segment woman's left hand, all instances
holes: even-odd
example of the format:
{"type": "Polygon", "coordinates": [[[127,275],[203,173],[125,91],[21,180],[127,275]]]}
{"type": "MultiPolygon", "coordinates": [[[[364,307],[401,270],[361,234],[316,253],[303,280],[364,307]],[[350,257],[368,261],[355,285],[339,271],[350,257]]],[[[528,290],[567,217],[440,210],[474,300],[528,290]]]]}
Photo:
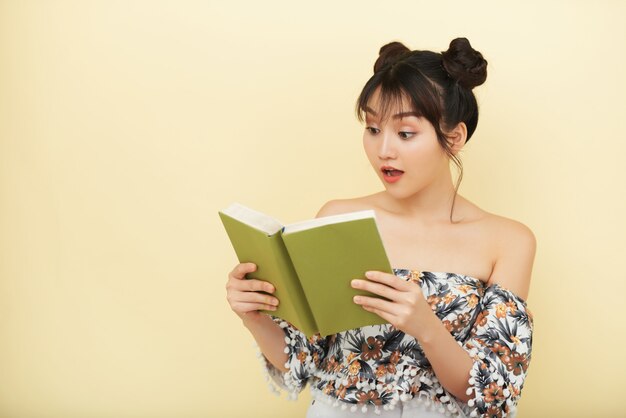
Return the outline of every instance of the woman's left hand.
{"type": "Polygon", "coordinates": [[[366,310],[374,313],[386,320],[396,328],[418,339],[424,326],[433,315],[432,309],[424,297],[420,286],[416,283],[404,280],[392,274],[376,271],[368,271],[366,275],[366,280],[358,279],[352,280],[352,288],[367,291],[387,299],[359,295],[354,297],[354,302],[360,305],[366,310]]]}

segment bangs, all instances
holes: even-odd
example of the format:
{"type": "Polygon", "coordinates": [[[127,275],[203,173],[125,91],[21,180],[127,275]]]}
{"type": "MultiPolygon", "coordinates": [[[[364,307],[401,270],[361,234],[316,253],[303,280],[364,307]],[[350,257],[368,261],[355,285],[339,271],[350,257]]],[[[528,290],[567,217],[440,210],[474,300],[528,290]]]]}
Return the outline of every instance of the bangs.
{"type": "Polygon", "coordinates": [[[376,112],[375,116],[381,121],[386,121],[394,110],[399,113],[412,112],[419,117],[424,117],[437,127],[441,118],[440,101],[438,90],[431,81],[418,70],[407,64],[399,63],[371,76],[365,85],[357,101],[356,110],[358,120],[364,122],[366,113],[376,112]],[[372,99],[378,87],[379,89],[377,108],[373,108],[372,99]]]}
{"type": "Polygon", "coordinates": [[[393,114],[413,112],[417,116],[424,116],[418,107],[413,105],[410,97],[405,91],[397,88],[385,89],[381,86],[376,107],[372,102],[372,98],[376,89],[370,93],[363,97],[363,103],[359,102],[358,107],[357,116],[360,121],[364,122],[366,113],[369,113],[378,118],[381,122],[386,120],[393,114]]]}

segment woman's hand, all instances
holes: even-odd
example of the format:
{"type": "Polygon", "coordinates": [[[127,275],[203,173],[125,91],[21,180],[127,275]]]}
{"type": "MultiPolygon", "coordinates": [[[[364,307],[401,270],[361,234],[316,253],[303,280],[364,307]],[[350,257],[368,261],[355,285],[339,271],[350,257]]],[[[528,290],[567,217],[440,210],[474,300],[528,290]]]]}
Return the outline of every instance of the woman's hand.
{"type": "Polygon", "coordinates": [[[273,285],[265,281],[254,279],[245,279],[245,275],[256,270],[256,265],[253,263],[239,263],[229,274],[226,286],[227,298],[231,308],[241,319],[257,319],[262,314],[257,311],[261,309],[274,311],[279,302],[276,297],[265,294],[260,292],[274,293],[275,289],[273,285]]]}
{"type": "Polygon", "coordinates": [[[395,275],[378,271],[366,272],[366,280],[356,279],[352,281],[352,288],[368,291],[389,300],[374,297],[362,296],[354,296],[354,302],[360,305],[366,310],[374,313],[386,320],[396,328],[419,340],[424,327],[432,317],[432,309],[424,297],[420,286],[416,283],[403,280],[395,275]]]}

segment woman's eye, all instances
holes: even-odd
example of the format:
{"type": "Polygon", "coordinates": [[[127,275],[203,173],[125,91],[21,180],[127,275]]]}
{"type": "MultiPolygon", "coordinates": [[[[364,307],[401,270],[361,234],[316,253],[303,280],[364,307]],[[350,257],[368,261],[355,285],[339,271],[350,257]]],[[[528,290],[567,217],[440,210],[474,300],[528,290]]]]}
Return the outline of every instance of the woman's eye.
{"type": "Polygon", "coordinates": [[[402,131],[398,134],[400,138],[404,139],[408,139],[414,135],[415,133],[416,132],[412,132],[402,131]]]}
{"type": "Polygon", "coordinates": [[[366,127],[366,131],[367,130],[372,134],[377,134],[379,131],[379,129],[372,127],[368,127],[370,126],[366,127]]]}

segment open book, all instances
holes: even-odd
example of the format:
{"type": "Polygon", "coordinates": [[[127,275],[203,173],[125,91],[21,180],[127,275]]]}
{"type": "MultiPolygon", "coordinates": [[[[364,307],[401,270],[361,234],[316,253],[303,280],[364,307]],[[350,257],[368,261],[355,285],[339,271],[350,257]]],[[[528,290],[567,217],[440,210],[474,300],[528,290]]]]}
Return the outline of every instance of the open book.
{"type": "Polygon", "coordinates": [[[274,296],[278,298],[279,304],[277,311],[262,311],[288,321],[308,336],[318,333],[324,336],[367,325],[374,325],[387,323],[381,317],[365,310],[353,302],[353,295],[377,295],[351,288],[351,279],[364,278],[365,271],[374,270],[393,273],[376,225],[374,210],[368,210],[317,218],[284,226],[273,218],[239,204],[235,203],[218,213],[222,221],[240,262],[251,262],[257,264],[257,270],[245,276],[271,282],[275,288],[274,296]]]}

